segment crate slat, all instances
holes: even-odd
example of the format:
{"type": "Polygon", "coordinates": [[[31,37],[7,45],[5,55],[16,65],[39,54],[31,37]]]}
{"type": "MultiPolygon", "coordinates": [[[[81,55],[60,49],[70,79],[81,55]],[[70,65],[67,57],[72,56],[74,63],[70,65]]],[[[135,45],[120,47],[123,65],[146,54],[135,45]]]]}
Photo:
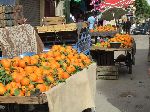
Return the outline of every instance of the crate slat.
{"type": "Polygon", "coordinates": [[[66,22],[64,17],[44,17],[43,20],[43,25],[47,26],[52,25],[65,24],[66,22]]]}
{"type": "Polygon", "coordinates": [[[37,96],[34,97],[30,96],[32,97],[22,96],[0,96],[0,103],[10,103],[25,104],[42,104],[47,102],[47,98],[46,95],[41,95],[43,96],[35,97],[37,96]]]}
{"type": "Polygon", "coordinates": [[[116,66],[98,66],[97,69],[97,77],[96,75],[97,79],[101,79],[112,80],[117,80],[119,78],[118,67],[116,66]]]}
{"type": "Polygon", "coordinates": [[[98,79],[109,80],[118,80],[119,78],[119,76],[98,76],[97,79],[98,81],[98,79]]]}
{"type": "Polygon", "coordinates": [[[114,76],[118,75],[118,72],[107,71],[103,71],[101,72],[97,72],[97,75],[100,76],[114,76]]]}
{"type": "Polygon", "coordinates": [[[118,71],[118,67],[114,66],[98,66],[97,69],[97,71],[118,71]]]}

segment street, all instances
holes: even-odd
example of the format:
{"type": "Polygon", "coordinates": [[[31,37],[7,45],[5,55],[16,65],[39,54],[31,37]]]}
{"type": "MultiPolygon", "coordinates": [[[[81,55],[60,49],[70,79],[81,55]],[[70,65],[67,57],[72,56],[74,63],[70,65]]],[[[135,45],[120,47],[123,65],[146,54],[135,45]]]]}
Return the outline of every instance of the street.
{"type": "Polygon", "coordinates": [[[135,35],[137,36],[133,36],[136,42],[137,50],[135,57],[135,64],[133,67],[133,80],[130,80],[130,76],[131,75],[127,74],[126,68],[122,68],[120,71],[119,78],[119,80],[97,80],[97,84],[96,103],[96,112],[149,112],[150,102],[150,77],[148,74],[148,70],[150,63],[148,62],[147,61],[148,50],[149,46],[149,41],[148,36],[142,35],[135,35]]]}

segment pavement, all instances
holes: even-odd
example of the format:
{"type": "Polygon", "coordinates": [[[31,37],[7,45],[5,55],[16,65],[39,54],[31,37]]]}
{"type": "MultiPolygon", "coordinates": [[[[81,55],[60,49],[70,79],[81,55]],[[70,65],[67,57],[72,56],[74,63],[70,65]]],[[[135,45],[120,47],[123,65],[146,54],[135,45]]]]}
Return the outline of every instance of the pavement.
{"type": "Polygon", "coordinates": [[[148,36],[142,35],[135,35],[137,36],[133,36],[136,42],[137,47],[137,51],[135,57],[135,64],[133,67],[133,80],[130,80],[130,76],[127,72],[126,68],[122,68],[120,71],[119,76],[119,80],[97,80],[97,84],[96,103],[96,112],[150,112],[150,77],[148,74],[148,70],[150,63],[150,62],[147,62],[147,58],[149,45],[149,40],[148,36]]]}

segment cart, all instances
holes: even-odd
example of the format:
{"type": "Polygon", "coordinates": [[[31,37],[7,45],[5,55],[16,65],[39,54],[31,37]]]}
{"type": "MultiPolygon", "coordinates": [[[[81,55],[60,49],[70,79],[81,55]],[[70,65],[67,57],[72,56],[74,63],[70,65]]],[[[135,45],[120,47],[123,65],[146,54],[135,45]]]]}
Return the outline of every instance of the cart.
{"type": "Polygon", "coordinates": [[[131,80],[133,79],[132,70],[132,65],[136,64],[135,63],[135,59],[136,47],[135,41],[133,41],[133,44],[131,48],[103,48],[96,46],[92,46],[90,50],[91,50],[91,55],[94,60],[96,60],[98,66],[116,66],[116,65],[120,67],[125,66],[127,67],[129,75],[130,73],[131,75],[131,80]],[[123,55],[118,56],[118,58],[116,59],[114,59],[114,52],[120,52],[118,51],[123,51],[126,53],[123,55]]]}
{"type": "MultiPolygon", "coordinates": [[[[47,99],[46,95],[44,94],[39,94],[41,95],[26,97],[28,96],[20,96],[22,97],[14,96],[0,96],[0,102],[3,109],[5,109],[6,112],[26,112],[26,105],[31,105],[44,104],[48,102],[47,99]]],[[[1,109],[0,111],[1,112],[1,109]]]]}
{"type": "Polygon", "coordinates": [[[58,84],[58,85],[53,87],[49,90],[47,92],[43,93],[36,92],[34,95],[28,96],[0,96],[0,108],[4,106],[5,109],[1,111],[0,109],[0,112],[28,112],[26,107],[29,105],[31,106],[33,105],[37,105],[37,109],[38,107],[40,110],[39,106],[43,109],[45,109],[46,108],[47,110],[42,110],[42,112],[48,112],[48,109],[50,112],[58,110],[59,112],[62,109],[66,109],[61,107],[63,101],[64,106],[65,106],[68,107],[68,108],[67,111],[73,110],[71,106],[68,106],[69,103],[71,105],[70,101],[71,102],[75,102],[76,104],[75,108],[77,109],[73,111],[80,110],[85,110],[82,112],[89,112],[90,109],[86,109],[95,107],[94,98],[95,98],[96,84],[96,64],[94,63],[88,66],[88,67],[67,79],[66,82],[58,84]],[[79,97],[81,94],[82,93],[83,97],[79,97]],[[42,108],[44,104],[46,107],[42,108]],[[80,88],[77,86],[81,85],[80,88]],[[50,108],[47,109],[47,106],[48,107],[50,108]],[[56,108],[60,108],[60,109],[56,109],[56,108]],[[85,103],[84,101],[84,98],[85,99],[85,103]],[[90,74],[93,73],[93,75],[90,74]],[[83,91],[85,91],[84,92],[80,92],[83,91]],[[90,101],[88,102],[86,102],[86,101],[90,101]],[[81,100],[82,102],[80,103],[81,100]]]}

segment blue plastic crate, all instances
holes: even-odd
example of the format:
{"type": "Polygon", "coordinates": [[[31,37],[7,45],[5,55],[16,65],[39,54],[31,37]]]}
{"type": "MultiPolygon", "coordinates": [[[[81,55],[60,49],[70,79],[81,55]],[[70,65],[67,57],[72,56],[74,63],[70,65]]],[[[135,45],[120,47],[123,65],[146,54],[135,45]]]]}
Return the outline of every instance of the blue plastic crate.
{"type": "Polygon", "coordinates": [[[90,55],[90,48],[92,44],[91,41],[91,37],[89,33],[85,33],[85,32],[81,34],[81,40],[80,38],[74,47],[74,49],[75,47],[80,54],[81,52],[87,55],[90,55]]]}

